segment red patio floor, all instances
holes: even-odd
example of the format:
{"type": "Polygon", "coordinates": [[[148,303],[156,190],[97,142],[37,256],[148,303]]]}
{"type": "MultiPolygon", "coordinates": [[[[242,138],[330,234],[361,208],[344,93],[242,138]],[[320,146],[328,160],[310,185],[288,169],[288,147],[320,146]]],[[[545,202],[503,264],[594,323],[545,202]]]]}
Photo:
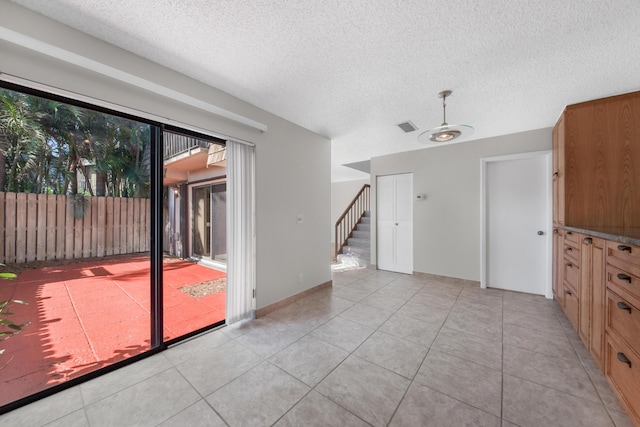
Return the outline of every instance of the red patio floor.
{"type": "MultiPolygon", "coordinates": [[[[25,301],[28,305],[12,304],[10,311],[14,313],[11,318],[15,323],[32,322],[20,334],[0,342],[0,349],[6,349],[0,357],[0,406],[73,378],[148,350],[150,346],[150,262],[148,257],[138,257],[72,264],[23,271],[15,280],[0,282],[0,300],[15,299],[25,301]]],[[[225,319],[226,292],[222,292],[195,298],[178,290],[184,286],[225,277],[225,273],[186,261],[172,260],[164,263],[164,339],[169,340],[225,319]]]]}

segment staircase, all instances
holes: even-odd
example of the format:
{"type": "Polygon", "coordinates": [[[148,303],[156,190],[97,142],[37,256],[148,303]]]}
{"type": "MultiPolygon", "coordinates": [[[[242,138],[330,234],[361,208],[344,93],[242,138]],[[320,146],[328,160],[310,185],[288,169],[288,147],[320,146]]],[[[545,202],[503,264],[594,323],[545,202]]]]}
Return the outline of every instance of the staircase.
{"type": "Polygon", "coordinates": [[[358,193],[335,223],[335,249],[332,256],[336,257],[339,254],[347,254],[349,251],[360,256],[359,257],[368,263],[370,259],[370,185],[365,183],[358,193]]]}
{"type": "Polygon", "coordinates": [[[348,238],[347,243],[342,250],[343,255],[351,253],[358,255],[359,258],[365,261],[367,265],[370,264],[370,219],[371,221],[370,211],[365,211],[364,215],[357,224],[352,233],[352,237],[348,238]]]}

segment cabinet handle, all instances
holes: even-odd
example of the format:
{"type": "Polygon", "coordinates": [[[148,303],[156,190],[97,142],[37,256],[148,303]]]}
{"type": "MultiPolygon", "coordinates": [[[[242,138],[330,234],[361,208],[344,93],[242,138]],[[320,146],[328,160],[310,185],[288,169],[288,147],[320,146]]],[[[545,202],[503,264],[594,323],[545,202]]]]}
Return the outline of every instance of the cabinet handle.
{"type": "Polygon", "coordinates": [[[571,231],[566,231],[566,234],[569,235],[573,235],[573,232],[571,231]]]}
{"type": "Polygon", "coordinates": [[[554,177],[558,177],[559,176],[559,172],[557,171],[554,173],[553,174],[554,177]]]}
{"type": "Polygon", "coordinates": [[[617,303],[617,307],[622,310],[628,311],[631,315],[632,308],[625,303],[621,301],[617,303]]]}
{"type": "Polygon", "coordinates": [[[566,264],[567,267],[571,268],[573,265],[572,263],[568,262],[566,264]]]}
{"type": "Polygon", "coordinates": [[[572,247],[568,246],[564,248],[566,249],[565,250],[569,252],[572,252],[572,247]]]}
{"type": "Polygon", "coordinates": [[[632,365],[630,360],[626,357],[624,353],[620,352],[618,352],[617,355],[617,357],[619,361],[626,364],[631,368],[632,365]]]}
{"type": "Polygon", "coordinates": [[[554,234],[558,234],[559,232],[560,231],[556,228],[554,228],[553,231],[554,234]]]}
{"type": "Polygon", "coordinates": [[[627,252],[631,253],[632,252],[632,248],[629,246],[624,245],[620,245],[617,247],[619,251],[627,252]]]}
{"type": "Polygon", "coordinates": [[[565,290],[564,293],[570,296],[572,295],[572,292],[568,290],[565,290]]]}
{"type": "Polygon", "coordinates": [[[586,237],[584,240],[585,243],[588,244],[592,244],[592,238],[590,237],[586,237]]]}
{"type": "Polygon", "coordinates": [[[631,276],[622,273],[618,273],[617,276],[618,279],[621,280],[626,281],[629,283],[633,282],[631,276]]]}

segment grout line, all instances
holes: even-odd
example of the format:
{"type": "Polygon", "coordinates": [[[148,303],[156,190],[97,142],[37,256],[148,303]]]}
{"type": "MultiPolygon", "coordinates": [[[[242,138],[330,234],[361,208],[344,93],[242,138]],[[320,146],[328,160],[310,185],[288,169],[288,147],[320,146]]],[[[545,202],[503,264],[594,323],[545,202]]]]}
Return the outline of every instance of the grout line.
{"type": "Polygon", "coordinates": [[[76,305],[73,299],[70,291],[67,284],[67,280],[63,281],[63,282],[75,314],[76,314],[77,319],[80,324],[82,328],[83,334],[91,351],[92,354],[97,362],[101,362],[101,360],[98,356],[93,345],[93,344],[89,338],[83,321],[77,310],[76,305]]]}

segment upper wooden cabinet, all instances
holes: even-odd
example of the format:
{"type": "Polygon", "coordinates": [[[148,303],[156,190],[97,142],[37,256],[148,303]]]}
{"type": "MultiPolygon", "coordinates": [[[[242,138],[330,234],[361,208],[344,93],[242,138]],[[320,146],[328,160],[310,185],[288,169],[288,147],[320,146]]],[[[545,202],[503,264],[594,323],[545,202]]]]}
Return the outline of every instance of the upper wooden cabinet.
{"type": "Polygon", "coordinates": [[[615,227],[626,229],[640,226],[640,92],[626,94],[567,106],[553,130],[554,174],[554,203],[553,218],[555,223],[581,228],[600,227],[615,227]]]}
{"type": "Polygon", "coordinates": [[[564,113],[554,127],[552,133],[553,148],[552,152],[553,162],[553,214],[552,218],[554,224],[565,224],[565,141],[564,120],[564,113]]]}

